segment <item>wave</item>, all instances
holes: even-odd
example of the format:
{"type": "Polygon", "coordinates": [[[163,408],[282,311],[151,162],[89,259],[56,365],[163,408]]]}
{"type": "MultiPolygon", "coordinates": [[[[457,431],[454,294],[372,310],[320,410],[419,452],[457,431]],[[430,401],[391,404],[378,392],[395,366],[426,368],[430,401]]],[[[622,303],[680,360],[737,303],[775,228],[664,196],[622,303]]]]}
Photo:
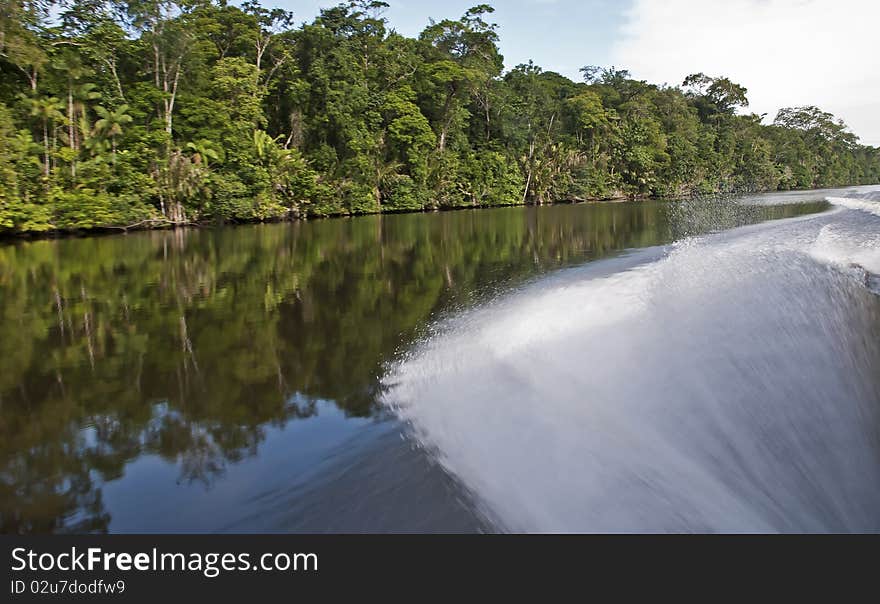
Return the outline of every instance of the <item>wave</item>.
{"type": "Polygon", "coordinates": [[[814,258],[844,269],[853,270],[860,275],[869,287],[876,286],[876,276],[880,274],[880,222],[872,218],[880,216],[880,191],[873,190],[854,197],[827,197],[828,202],[840,208],[862,212],[872,215],[868,222],[854,221],[826,225],[821,229],[811,250],[814,258]]]}
{"type": "Polygon", "coordinates": [[[504,530],[541,532],[716,531],[731,532],[880,531],[880,303],[840,265],[875,266],[877,221],[865,214],[832,212],[811,217],[779,221],[682,241],[669,247],[596,263],[527,286],[502,299],[453,317],[387,372],[385,399],[447,470],[457,477],[504,530]]]}
{"type": "Polygon", "coordinates": [[[880,200],[876,200],[872,198],[836,197],[826,197],[827,201],[832,204],[838,206],[854,210],[858,210],[870,213],[876,216],[880,216],[880,200]]]}
{"type": "Polygon", "coordinates": [[[868,274],[875,275],[880,274],[880,233],[855,236],[842,228],[826,225],[821,230],[811,248],[811,253],[814,258],[846,270],[852,270],[859,274],[864,273],[866,279],[868,274]]]}

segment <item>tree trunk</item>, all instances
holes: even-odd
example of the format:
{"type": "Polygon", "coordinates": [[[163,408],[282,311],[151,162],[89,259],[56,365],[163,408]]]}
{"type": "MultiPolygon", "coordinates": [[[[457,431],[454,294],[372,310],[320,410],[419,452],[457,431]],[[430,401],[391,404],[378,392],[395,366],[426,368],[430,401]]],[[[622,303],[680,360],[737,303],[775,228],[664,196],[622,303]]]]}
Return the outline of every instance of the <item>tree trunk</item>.
{"type": "Polygon", "coordinates": [[[44,173],[46,178],[48,178],[50,173],[49,152],[48,127],[48,120],[44,119],[43,122],[43,131],[44,153],[44,173]]]}
{"type": "Polygon", "coordinates": [[[115,82],[117,90],[123,103],[127,103],[122,87],[120,79],[117,72],[116,66],[116,62],[115,58],[113,59],[105,59],[105,63],[110,70],[115,82]]]}
{"type": "Polygon", "coordinates": [[[68,128],[69,144],[74,153],[71,162],[71,178],[75,183],[76,177],[76,160],[77,142],[75,136],[75,122],[73,101],[71,88],[69,85],[68,92],[68,117],[69,123],[68,128]]]}
{"type": "Polygon", "coordinates": [[[446,141],[451,119],[449,115],[455,92],[454,90],[448,93],[444,106],[443,115],[443,125],[441,129],[439,144],[439,151],[442,153],[445,149],[446,141]]]}

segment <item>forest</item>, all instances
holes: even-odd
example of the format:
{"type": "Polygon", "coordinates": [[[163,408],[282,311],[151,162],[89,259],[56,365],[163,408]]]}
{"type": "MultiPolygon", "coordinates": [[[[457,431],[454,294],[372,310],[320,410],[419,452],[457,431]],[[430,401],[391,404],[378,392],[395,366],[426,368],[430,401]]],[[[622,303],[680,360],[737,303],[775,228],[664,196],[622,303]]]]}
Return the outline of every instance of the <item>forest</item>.
{"type": "Polygon", "coordinates": [[[864,147],[841,120],[815,106],[781,108],[771,124],[748,110],[747,88],[721,75],[691,74],[677,88],[636,80],[626,69],[585,65],[579,83],[530,63],[505,69],[491,5],[477,5],[458,19],[430,20],[415,40],[396,33],[385,18],[386,2],[354,0],[323,11],[313,20],[249,0],[237,6],[221,0],[0,0],[0,234],[278,220],[306,217],[629,198],[713,195],[745,191],[782,190],[880,182],[880,148],[864,147]]]}

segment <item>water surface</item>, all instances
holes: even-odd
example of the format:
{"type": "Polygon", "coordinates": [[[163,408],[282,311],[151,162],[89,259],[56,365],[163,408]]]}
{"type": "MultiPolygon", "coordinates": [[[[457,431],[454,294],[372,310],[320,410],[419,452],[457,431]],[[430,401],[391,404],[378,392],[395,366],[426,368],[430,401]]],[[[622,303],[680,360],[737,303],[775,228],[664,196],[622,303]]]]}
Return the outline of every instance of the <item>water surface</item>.
{"type": "Polygon", "coordinates": [[[3,532],[296,531],[869,530],[878,528],[880,467],[877,440],[880,309],[871,288],[879,222],[865,188],[714,202],[598,204],[366,217],[282,224],[0,244],[0,517],[3,532]]]}

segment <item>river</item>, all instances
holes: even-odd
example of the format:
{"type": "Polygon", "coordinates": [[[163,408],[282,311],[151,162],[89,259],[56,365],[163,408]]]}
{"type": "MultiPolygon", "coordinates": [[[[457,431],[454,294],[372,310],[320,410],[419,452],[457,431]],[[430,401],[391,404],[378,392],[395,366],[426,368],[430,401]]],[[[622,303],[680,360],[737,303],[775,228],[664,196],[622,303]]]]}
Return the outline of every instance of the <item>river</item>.
{"type": "Polygon", "coordinates": [[[714,200],[563,205],[365,217],[0,244],[0,530],[7,533],[122,532],[680,532],[863,532],[880,527],[880,186],[714,200]]]}

